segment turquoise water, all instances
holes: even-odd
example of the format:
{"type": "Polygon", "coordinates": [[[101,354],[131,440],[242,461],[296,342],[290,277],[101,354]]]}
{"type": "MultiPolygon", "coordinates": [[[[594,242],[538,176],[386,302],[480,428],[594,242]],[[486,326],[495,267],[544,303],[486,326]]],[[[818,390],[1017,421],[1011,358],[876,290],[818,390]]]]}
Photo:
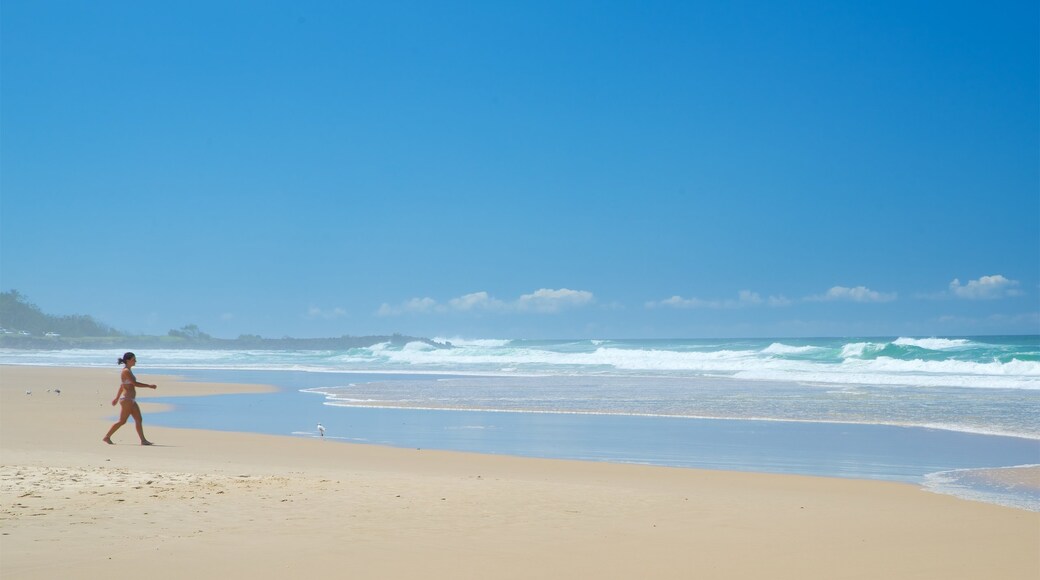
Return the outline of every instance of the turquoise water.
{"type": "MultiPolygon", "coordinates": [[[[706,377],[844,385],[993,388],[1040,390],[1040,336],[850,338],[721,340],[491,340],[436,339],[454,347],[440,349],[418,342],[397,346],[388,343],[341,351],[155,350],[147,352],[149,368],[187,368],[210,369],[453,373],[460,374],[587,376],[592,375],[706,377]]],[[[113,351],[82,350],[30,351],[0,349],[0,363],[105,366],[113,364],[113,351]]]]}

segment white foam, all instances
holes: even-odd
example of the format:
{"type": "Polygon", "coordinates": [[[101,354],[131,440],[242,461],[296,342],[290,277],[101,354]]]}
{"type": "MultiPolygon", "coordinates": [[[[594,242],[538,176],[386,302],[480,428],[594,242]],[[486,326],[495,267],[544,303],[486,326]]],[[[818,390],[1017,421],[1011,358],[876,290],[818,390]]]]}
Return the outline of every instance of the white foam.
{"type": "Polygon", "coordinates": [[[841,358],[861,358],[868,351],[876,352],[884,348],[883,344],[864,342],[858,342],[856,343],[849,343],[843,346],[841,354],[841,358]]]}
{"type": "Polygon", "coordinates": [[[921,339],[901,337],[892,342],[892,344],[903,346],[913,346],[924,349],[940,351],[943,350],[960,349],[969,347],[973,344],[970,340],[962,339],[928,338],[921,339]]]}
{"type": "Polygon", "coordinates": [[[866,368],[876,372],[908,374],[928,374],[948,376],[953,375],[982,376],[1018,378],[1040,378],[1040,361],[1021,361],[1017,359],[1004,363],[997,361],[983,363],[957,360],[903,360],[886,357],[878,357],[877,359],[864,361],[847,360],[842,363],[842,367],[855,369],[866,368]]]}
{"type": "Polygon", "coordinates": [[[793,346],[780,343],[773,343],[761,351],[763,354],[801,354],[823,350],[819,347],[813,346],[793,346]]]}
{"type": "Polygon", "coordinates": [[[935,493],[954,496],[973,501],[977,501],[1036,512],[1040,512],[1040,491],[1034,487],[999,484],[996,480],[986,481],[986,473],[1007,470],[1038,467],[1034,464],[999,468],[963,469],[951,470],[926,474],[921,486],[927,491],[935,493]]]}
{"type": "Polygon", "coordinates": [[[420,341],[412,341],[404,345],[403,350],[408,351],[428,351],[437,349],[433,345],[420,341]]]}
{"type": "MultiPolygon", "coordinates": [[[[704,377],[734,377],[746,380],[789,381],[836,385],[862,384],[935,387],[999,388],[1040,390],[1040,361],[1013,359],[1009,361],[931,360],[906,360],[885,356],[867,357],[863,354],[883,349],[887,343],[857,342],[842,345],[841,356],[825,360],[810,360],[776,355],[827,351],[817,346],[794,346],[777,341],[764,347],[743,347],[690,350],[659,348],[623,348],[613,343],[594,347],[591,343],[568,343],[565,350],[496,341],[477,341],[474,345],[441,350],[419,341],[400,346],[385,343],[343,351],[153,350],[141,358],[149,371],[173,369],[276,370],[349,373],[536,375],[630,375],[704,377]]],[[[20,351],[0,348],[0,363],[60,366],[116,367],[112,350],[20,351]]],[[[958,339],[929,339],[951,346],[964,343],[958,339]]]]}
{"type": "MultiPolygon", "coordinates": [[[[827,385],[839,384],[920,387],[937,387],[1040,390],[1040,379],[1000,374],[999,363],[994,363],[998,372],[979,372],[975,374],[915,373],[908,372],[915,366],[927,367],[926,361],[897,361],[885,369],[886,362],[875,365],[862,365],[856,366],[844,364],[832,370],[824,368],[784,369],[759,368],[739,371],[733,374],[734,378],[749,380],[794,382],[827,385]]],[[[931,366],[941,367],[943,363],[931,366]]],[[[871,363],[876,361],[863,361],[871,363]]]]}
{"type": "Polygon", "coordinates": [[[512,341],[507,339],[468,339],[459,337],[449,338],[438,337],[433,339],[435,342],[444,343],[450,343],[456,347],[503,347],[508,345],[512,341]]]}

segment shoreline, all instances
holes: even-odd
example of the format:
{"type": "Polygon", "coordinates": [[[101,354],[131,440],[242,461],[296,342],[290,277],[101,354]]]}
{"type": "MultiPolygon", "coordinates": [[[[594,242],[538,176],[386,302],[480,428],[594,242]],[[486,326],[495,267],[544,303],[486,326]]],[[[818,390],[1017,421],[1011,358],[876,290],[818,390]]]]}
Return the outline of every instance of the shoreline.
{"type": "MultiPolygon", "coordinates": [[[[673,415],[472,408],[416,405],[351,404],[339,397],[326,398],[340,387],[312,386],[337,380],[336,375],[266,371],[204,373],[185,371],[192,379],[279,384],[279,392],[272,395],[184,400],[177,414],[157,418],[165,426],[295,436],[318,436],[312,419],[319,419],[328,431],[326,439],[407,448],[420,447],[454,451],[687,468],[911,482],[932,491],[1040,512],[1040,467],[1040,442],[1024,437],[903,424],[673,415]],[[1007,484],[1008,475],[992,480],[982,477],[986,470],[1009,467],[1017,485],[1007,484]],[[237,412],[244,405],[250,412],[237,412]]],[[[357,379],[357,389],[369,396],[379,396],[382,375],[370,374],[357,379]]],[[[439,380],[426,376],[430,389],[436,389],[439,380]]]]}
{"type": "Polygon", "coordinates": [[[156,446],[127,445],[137,439],[129,423],[116,434],[114,447],[100,441],[115,409],[109,405],[117,386],[118,368],[108,369],[0,366],[0,520],[0,574],[5,578],[102,577],[133,568],[156,578],[244,576],[271,578],[309,574],[343,574],[365,578],[419,575],[436,578],[485,576],[498,578],[641,577],[682,578],[709,570],[714,577],[974,578],[978,577],[1035,578],[1040,571],[1040,514],[933,494],[903,483],[516,457],[325,442],[317,439],[150,426],[151,397],[264,392],[266,386],[179,382],[171,377],[141,372],[142,381],[159,383],[159,390],[139,392],[147,435],[156,446]]]}
{"type": "MultiPolygon", "coordinates": [[[[1040,441],[1040,435],[1035,435],[1021,433],[980,430],[940,424],[924,424],[889,422],[874,422],[843,420],[811,419],[798,419],[750,416],[744,417],[728,417],[708,415],[698,415],[597,411],[570,411],[548,410],[504,409],[473,407],[425,406],[404,404],[368,403],[349,403],[332,401],[325,404],[337,407],[364,409],[389,409],[427,411],[456,411],[482,413],[503,413],[618,417],[628,417],[701,420],[706,421],[740,421],[805,424],[852,425],[881,426],[915,429],[931,429],[966,434],[997,437],[1003,437],[1033,441],[1040,441]]],[[[321,391],[304,389],[320,395],[321,391]]]]}
{"type": "MultiPolygon", "coordinates": [[[[525,409],[509,409],[455,406],[427,406],[404,403],[337,402],[333,397],[327,405],[348,408],[371,409],[392,409],[426,411],[458,411],[484,413],[502,413],[655,418],[718,421],[750,421],[774,423],[886,426],[913,429],[929,429],[974,435],[1010,438],[1040,442],[1040,434],[993,430],[960,426],[955,424],[887,421],[864,421],[816,418],[807,419],[763,416],[731,416],[628,412],[623,411],[525,409]]],[[[184,373],[208,374],[213,373],[307,373],[312,374],[394,376],[452,378],[547,378],[555,375],[532,373],[528,374],[500,373],[477,371],[317,369],[273,368],[258,369],[247,367],[160,368],[151,375],[177,379],[185,383],[201,382],[210,384],[239,385],[233,382],[203,381],[185,377],[184,373]]],[[[0,363],[0,368],[83,369],[103,370],[110,367],[61,365],[55,366],[37,363],[0,363]]],[[[322,390],[329,387],[307,387],[298,390],[328,397],[322,390]]],[[[774,384],[776,380],[761,380],[749,379],[750,381],[774,384]]],[[[233,393],[198,393],[198,396],[233,393]]],[[[251,385],[255,387],[269,387],[278,389],[269,385],[251,385]]],[[[606,375],[610,378],[621,378],[621,375],[606,375]]]]}

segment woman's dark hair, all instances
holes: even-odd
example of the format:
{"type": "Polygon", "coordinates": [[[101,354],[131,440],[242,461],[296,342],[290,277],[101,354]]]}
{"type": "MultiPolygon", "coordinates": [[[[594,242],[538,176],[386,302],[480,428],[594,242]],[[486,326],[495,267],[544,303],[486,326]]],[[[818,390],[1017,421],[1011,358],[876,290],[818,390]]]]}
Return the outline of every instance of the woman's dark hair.
{"type": "Polygon", "coordinates": [[[128,360],[136,358],[133,352],[126,352],[122,357],[118,359],[117,364],[125,364],[128,360]]]}

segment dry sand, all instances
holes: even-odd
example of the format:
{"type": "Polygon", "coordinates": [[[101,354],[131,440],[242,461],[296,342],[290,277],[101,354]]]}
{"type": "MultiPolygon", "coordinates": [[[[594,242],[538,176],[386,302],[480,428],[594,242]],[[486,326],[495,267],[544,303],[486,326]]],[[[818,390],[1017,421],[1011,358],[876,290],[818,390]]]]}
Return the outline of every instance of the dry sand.
{"type": "Polygon", "coordinates": [[[6,580],[29,578],[103,578],[139,575],[144,578],[412,578],[919,578],[923,579],[1040,578],[1040,514],[936,495],[907,484],[518,458],[348,444],[313,439],[148,427],[149,397],[264,390],[263,386],[187,383],[137,370],[141,381],[159,384],[159,391],[139,389],[147,435],[156,446],[139,447],[131,421],[116,434],[114,447],[100,442],[116,411],[110,404],[117,388],[118,370],[4,366],[0,372],[0,576],[6,580]]]}

